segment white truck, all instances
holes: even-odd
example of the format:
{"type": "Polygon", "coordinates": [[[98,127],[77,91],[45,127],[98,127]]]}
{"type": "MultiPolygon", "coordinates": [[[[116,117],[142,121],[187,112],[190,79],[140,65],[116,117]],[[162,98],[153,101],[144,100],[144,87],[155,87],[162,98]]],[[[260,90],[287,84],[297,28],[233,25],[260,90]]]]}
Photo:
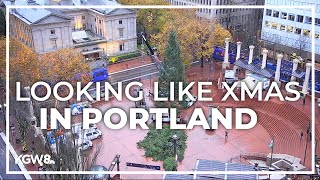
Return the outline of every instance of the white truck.
{"type": "Polygon", "coordinates": [[[248,74],[244,80],[242,80],[242,82],[246,82],[245,83],[250,90],[254,90],[258,83],[258,82],[262,82],[262,88],[263,90],[267,89],[270,85],[270,80],[267,78],[254,74],[248,74]]]}

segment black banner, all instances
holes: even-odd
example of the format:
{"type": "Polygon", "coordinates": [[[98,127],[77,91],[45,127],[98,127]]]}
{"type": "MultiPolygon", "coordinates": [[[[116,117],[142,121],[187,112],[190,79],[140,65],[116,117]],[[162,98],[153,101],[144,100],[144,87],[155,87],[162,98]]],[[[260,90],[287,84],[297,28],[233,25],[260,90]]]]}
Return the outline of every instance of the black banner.
{"type": "Polygon", "coordinates": [[[160,166],[156,166],[143,164],[140,164],[127,162],[126,165],[128,166],[142,168],[150,169],[155,170],[160,170],[160,166]]]}

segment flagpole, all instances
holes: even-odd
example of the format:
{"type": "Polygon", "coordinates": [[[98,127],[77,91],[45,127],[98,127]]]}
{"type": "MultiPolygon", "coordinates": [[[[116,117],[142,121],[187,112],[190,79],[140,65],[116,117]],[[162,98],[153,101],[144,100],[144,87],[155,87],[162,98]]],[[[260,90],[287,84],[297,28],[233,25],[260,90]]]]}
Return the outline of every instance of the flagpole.
{"type": "MultiPolygon", "coordinates": [[[[269,148],[271,145],[271,158],[269,166],[269,172],[272,168],[271,167],[273,159],[273,154],[274,146],[275,142],[273,137],[270,143],[269,148]]],[[[269,178],[268,179],[270,180],[270,175],[272,174],[269,174],[269,178]]]]}
{"type": "Polygon", "coordinates": [[[271,167],[273,159],[274,143],[274,139],[272,139],[271,142],[272,146],[271,147],[271,159],[269,167],[271,167]]]}

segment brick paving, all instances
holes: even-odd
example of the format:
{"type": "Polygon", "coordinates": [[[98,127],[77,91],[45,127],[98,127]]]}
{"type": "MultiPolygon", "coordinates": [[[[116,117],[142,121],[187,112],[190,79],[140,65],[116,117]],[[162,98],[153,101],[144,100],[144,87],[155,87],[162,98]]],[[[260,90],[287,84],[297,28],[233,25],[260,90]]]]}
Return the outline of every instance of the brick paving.
{"type": "MultiPolygon", "coordinates": [[[[256,111],[258,115],[258,124],[253,128],[249,130],[228,130],[228,140],[225,142],[225,129],[221,126],[216,131],[206,131],[199,127],[187,131],[188,136],[187,143],[188,147],[186,150],[184,160],[179,163],[178,170],[193,170],[197,159],[202,159],[226,161],[245,153],[270,153],[268,146],[271,138],[275,137],[275,153],[288,153],[303,159],[305,143],[305,137],[301,142],[300,137],[301,131],[305,131],[311,120],[311,99],[308,95],[305,106],[302,104],[302,100],[295,102],[283,102],[273,99],[269,102],[256,102],[256,100],[249,100],[242,103],[236,102],[229,100],[225,102],[220,101],[223,94],[223,90],[218,90],[216,85],[221,74],[221,67],[219,63],[212,69],[206,65],[204,68],[197,66],[186,69],[186,76],[189,81],[212,81],[214,85],[212,88],[213,102],[197,102],[191,107],[182,112],[183,119],[188,119],[195,107],[201,107],[208,118],[208,105],[218,105],[223,109],[226,107],[250,107],[256,111]]],[[[147,171],[149,170],[139,168],[127,167],[125,162],[129,162],[162,166],[162,162],[155,162],[151,159],[143,157],[144,153],[143,149],[138,149],[136,143],[144,138],[147,134],[147,130],[138,129],[136,130],[130,130],[128,126],[120,130],[111,130],[106,127],[102,121],[97,125],[103,131],[102,146],[102,151],[99,156],[97,163],[108,167],[116,154],[121,154],[121,159],[120,170],[131,171],[147,171]]],[[[128,112],[130,107],[134,107],[134,103],[124,98],[122,103],[114,99],[109,102],[100,102],[93,105],[104,111],[112,107],[119,107],[128,112]]],[[[115,64],[108,67],[109,72],[113,72],[147,63],[150,60],[143,61],[137,60],[131,60],[129,64],[115,64]]],[[[161,179],[163,175],[120,175],[124,179],[131,179],[135,178],[144,179],[161,179]]],[[[147,96],[150,88],[150,80],[142,80],[144,87],[144,91],[147,96]]],[[[306,166],[310,169],[311,159],[310,144],[308,145],[306,166]]],[[[320,139],[320,121],[318,117],[316,120],[316,139],[320,139]]],[[[153,108],[153,103],[149,97],[146,97],[147,105],[153,108]]],[[[317,118],[320,114],[320,109],[316,107],[315,112],[317,118]]],[[[193,88],[192,93],[197,95],[197,88],[193,88]]],[[[112,118],[116,122],[119,118],[116,116],[112,118]]],[[[26,167],[30,170],[35,170],[31,167],[26,167]]],[[[319,147],[316,152],[320,152],[319,147]]],[[[94,144],[98,144],[97,140],[94,144]]]]}

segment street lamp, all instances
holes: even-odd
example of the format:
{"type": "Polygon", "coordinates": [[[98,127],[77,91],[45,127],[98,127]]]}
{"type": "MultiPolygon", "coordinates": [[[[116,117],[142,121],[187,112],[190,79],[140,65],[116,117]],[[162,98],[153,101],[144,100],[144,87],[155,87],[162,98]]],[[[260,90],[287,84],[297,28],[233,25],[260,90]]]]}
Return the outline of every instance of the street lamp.
{"type": "Polygon", "coordinates": [[[180,138],[175,134],[172,136],[174,148],[174,155],[176,162],[178,160],[177,153],[177,140],[180,138]]]}
{"type": "Polygon", "coordinates": [[[309,124],[307,131],[307,139],[305,149],[304,156],[304,160],[303,165],[305,165],[307,150],[308,145],[309,141],[309,137],[311,141],[311,136],[310,138],[311,134],[311,125],[309,124]]]}

